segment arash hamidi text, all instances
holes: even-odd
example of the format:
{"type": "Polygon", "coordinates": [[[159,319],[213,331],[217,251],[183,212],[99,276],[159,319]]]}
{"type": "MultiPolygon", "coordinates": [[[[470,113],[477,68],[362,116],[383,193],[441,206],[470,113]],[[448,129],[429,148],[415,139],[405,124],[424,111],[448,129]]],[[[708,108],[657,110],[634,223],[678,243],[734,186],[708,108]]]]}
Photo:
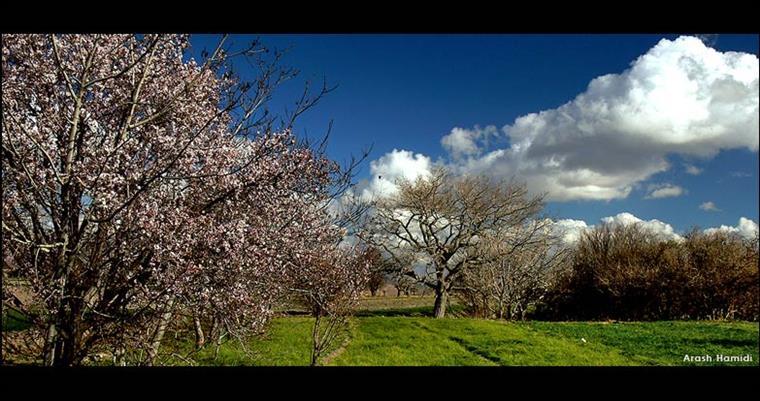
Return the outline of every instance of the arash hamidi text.
{"type": "Polygon", "coordinates": [[[753,357],[751,354],[741,355],[726,355],[718,354],[714,356],[710,355],[690,355],[686,354],[683,359],[683,362],[749,362],[753,362],[753,357]]]}

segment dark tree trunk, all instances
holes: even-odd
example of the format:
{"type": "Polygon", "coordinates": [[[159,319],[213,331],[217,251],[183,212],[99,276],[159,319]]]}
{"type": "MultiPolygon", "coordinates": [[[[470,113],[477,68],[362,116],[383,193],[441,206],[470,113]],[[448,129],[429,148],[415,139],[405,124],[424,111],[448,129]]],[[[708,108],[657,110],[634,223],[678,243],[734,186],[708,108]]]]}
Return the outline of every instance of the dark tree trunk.
{"type": "Polygon", "coordinates": [[[57,347],[54,360],[54,366],[59,367],[71,366],[75,365],[74,357],[76,353],[76,333],[70,328],[62,331],[58,339],[57,347]]]}
{"type": "Polygon", "coordinates": [[[57,329],[57,334],[53,358],[53,366],[61,367],[79,365],[82,360],[81,344],[82,336],[81,326],[82,326],[80,315],[82,304],[77,300],[66,302],[59,319],[59,322],[64,322],[57,329]]]}
{"type": "Polygon", "coordinates": [[[55,351],[57,342],[58,334],[56,326],[53,322],[48,327],[48,332],[46,338],[45,344],[43,350],[43,364],[46,366],[51,366],[54,364],[55,356],[55,351]]]}
{"type": "Polygon", "coordinates": [[[316,366],[318,362],[319,356],[321,352],[321,348],[320,329],[321,317],[319,312],[315,316],[315,322],[312,330],[312,349],[310,361],[310,366],[316,366]]]}
{"type": "Polygon", "coordinates": [[[445,317],[446,308],[448,301],[448,294],[445,285],[443,281],[439,280],[438,284],[435,290],[435,300],[434,309],[433,313],[435,318],[441,318],[445,317]]]}

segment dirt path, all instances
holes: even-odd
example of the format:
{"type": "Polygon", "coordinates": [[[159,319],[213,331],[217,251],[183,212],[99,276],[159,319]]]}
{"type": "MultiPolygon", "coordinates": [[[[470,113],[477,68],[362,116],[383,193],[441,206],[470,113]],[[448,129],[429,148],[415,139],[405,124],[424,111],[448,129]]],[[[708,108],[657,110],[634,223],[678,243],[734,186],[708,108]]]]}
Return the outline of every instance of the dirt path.
{"type": "Polygon", "coordinates": [[[349,326],[347,332],[347,334],[338,348],[334,350],[324,358],[321,365],[325,366],[329,365],[332,361],[345,351],[346,348],[353,338],[354,331],[357,323],[353,318],[349,322],[349,326]]]}

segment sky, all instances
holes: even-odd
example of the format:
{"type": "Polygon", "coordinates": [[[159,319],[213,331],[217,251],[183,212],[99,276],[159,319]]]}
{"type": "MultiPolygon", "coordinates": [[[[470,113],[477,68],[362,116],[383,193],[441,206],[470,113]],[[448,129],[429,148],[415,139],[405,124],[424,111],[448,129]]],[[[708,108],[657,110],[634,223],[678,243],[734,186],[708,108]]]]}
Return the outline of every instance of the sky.
{"type": "MultiPolygon", "coordinates": [[[[299,119],[295,127],[297,135],[321,136],[332,120],[333,124],[327,155],[342,162],[371,144],[372,152],[357,176],[359,194],[392,193],[394,178],[424,176],[436,162],[462,174],[483,174],[526,182],[532,193],[546,193],[546,214],[569,227],[585,227],[607,220],[642,221],[655,229],[677,236],[695,226],[740,231],[757,226],[758,216],[758,35],[601,35],[515,35],[448,34],[424,35],[301,34],[297,35],[232,35],[233,48],[258,38],[269,47],[288,50],[282,63],[300,70],[299,77],[283,84],[270,105],[275,113],[296,101],[306,80],[319,83],[324,79],[339,86],[299,119]]],[[[192,53],[214,45],[218,35],[192,35],[192,53]]],[[[254,73],[245,65],[237,66],[243,75],[254,73]]]]}

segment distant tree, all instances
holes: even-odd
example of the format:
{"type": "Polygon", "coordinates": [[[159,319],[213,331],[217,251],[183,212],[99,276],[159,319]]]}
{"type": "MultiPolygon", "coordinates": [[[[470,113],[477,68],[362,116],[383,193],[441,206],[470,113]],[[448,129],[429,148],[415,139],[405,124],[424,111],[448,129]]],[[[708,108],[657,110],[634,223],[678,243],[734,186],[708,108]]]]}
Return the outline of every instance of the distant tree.
{"type": "Polygon", "coordinates": [[[368,288],[372,297],[376,296],[379,290],[385,282],[385,277],[383,273],[379,272],[373,272],[370,277],[368,284],[368,288]]]}
{"type": "Polygon", "coordinates": [[[376,296],[378,291],[386,281],[385,277],[387,269],[387,264],[384,260],[380,251],[373,247],[367,247],[363,252],[360,260],[367,263],[369,266],[369,276],[367,282],[367,288],[373,297],[376,296]]]}
{"type": "Polygon", "coordinates": [[[418,282],[415,278],[410,277],[409,275],[405,274],[405,269],[400,272],[393,273],[393,284],[396,289],[398,298],[402,295],[409,296],[415,288],[415,287],[418,282]]]}
{"type": "Polygon", "coordinates": [[[436,168],[429,177],[421,177],[414,181],[402,180],[398,183],[398,194],[376,200],[374,212],[369,222],[369,232],[363,236],[364,240],[380,248],[396,261],[395,265],[406,275],[432,288],[435,292],[434,314],[436,318],[444,317],[450,291],[458,276],[481,261],[481,257],[474,250],[483,235],[494,230],[521,226],[534,217],[542,208],[542,197],[528,197],[526,186],[502,181],[494,181],[484,176],[472,176],[456,177],[443,168],[436,168]],[[427,266],[426,274],[419,274],[414,265],[427,266]]]}

